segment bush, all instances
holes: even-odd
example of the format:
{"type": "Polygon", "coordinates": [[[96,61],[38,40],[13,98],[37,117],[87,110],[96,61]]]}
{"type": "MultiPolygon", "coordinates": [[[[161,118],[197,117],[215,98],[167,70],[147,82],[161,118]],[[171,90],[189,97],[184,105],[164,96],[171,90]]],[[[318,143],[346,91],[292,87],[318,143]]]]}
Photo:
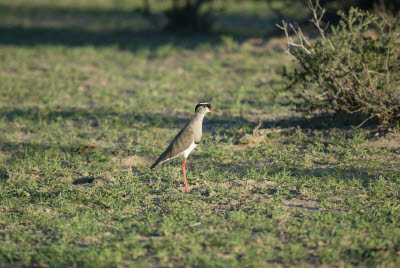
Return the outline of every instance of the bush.
{"type": "MultiPolygon", "coordinates": [[[[166,30],[177,31],[194,31],[201,32],[210,31],[212,24],[212,20],[210,14],[212,9],[204,9],[205,4],[212,2],[214,0],[172,0],[172,4],[170,8],[165,11],[164,14],[167,20],[165,27],[166,30]]],[[[152,19],[149,0],[144,0],[144,14],[149,20],[155,24],[152,19]]]]}
{"type": "Polygon", "coordinates": [[[208,31],[211,27],[212,20],[211,19],[207,12],[201,12],[201,8],[205,3],[213,1],[211,0],[187,0],[183,1],[179,0],[174,0],[173,8],[164,12],[168,19],[167,29],[174,30],[180,29],[183,30],[192,30],[201,32],[202,31],[208,31]]]}
{"type": "MultiPolygon", "coordinates": [[[[315,111],[341,113],[352,115],[358,115],[365,119],[359,126],[371,119],[378,118],[380,128],[387,128],[400,119],[400,41],[399,20],[374,15],[356,8],[351,8],[347,14],[341,12],[337,13],[341,18],[337,26],[331,26],[328,35],[322,25],[322,20],[325,10],[319,5],[318,1],[314,4],[310,1],[309,5],[313,14],[312,21],[318,33],[318,39],[312,40],[306,37],[300,29],[284,22],[280,27],[286,34],[288,47],[286,51],[301,67],[300,71],[290,75],[289,78],[293,85],[300,84],[304,90],[297,95],[304,101],[297,107],[302,111],[309,114],[315,111]],[[308,90],[317,84],[316,90],[308,90]],[[294,38],[289,34],[294,31],[294,38]]],[[[296,87],[290,87],[293,91],[296,87]]]]}

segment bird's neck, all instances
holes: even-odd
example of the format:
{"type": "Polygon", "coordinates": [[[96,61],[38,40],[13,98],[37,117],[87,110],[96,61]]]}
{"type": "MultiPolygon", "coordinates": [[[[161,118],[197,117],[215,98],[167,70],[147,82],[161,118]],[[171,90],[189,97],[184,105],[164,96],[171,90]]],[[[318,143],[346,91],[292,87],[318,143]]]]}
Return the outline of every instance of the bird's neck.
{"type": "Polygon", "coordinates": [[[200,121],[201,124],[204,118],[205,114],[206,113],[197,113],[194,118],[193,120],[198,121],[200,121]]]}
{"type": "Polygon", "coordinates": [[[194,141],[195,143],[199,143],[202,136],[202,125],[205,114],[205,113],[198,114],[197,113],[193,119],[192,118],[191,126],[194,132],[194,141]]]}
{"type": "Polygon", "coordinates": [[[201,132],[203,120],[205,115],[205,113],[200,113],[202,114],[198,113],[200,114],[196,114],[192,120],[192,123],[195,128],[201,132]]]}

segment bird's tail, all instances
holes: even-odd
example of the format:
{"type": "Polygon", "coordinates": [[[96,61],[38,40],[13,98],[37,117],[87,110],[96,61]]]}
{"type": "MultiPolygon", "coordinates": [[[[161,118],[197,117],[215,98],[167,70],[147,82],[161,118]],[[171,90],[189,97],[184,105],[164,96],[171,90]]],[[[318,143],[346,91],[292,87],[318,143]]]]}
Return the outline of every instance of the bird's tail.
{"type": "Polygon", "coordinates": [[[158,166],[160,163],[161,161],[162,163],[162,156],[160,156],[156,161],[150,168],[151,170],[155,170],[153,169],[158,166]]]}
{"type": "Polygon", "coordinates": [[[171,149],[169,146],[159,157],[156,161],[151,167],[151,171],[152,170],[157,166],[162,163],[168,160],[169,158],[170,160],[170,153],[171,149]]]}
{"type": "Polygon", "coordinates": [[[151,170],[155,170],[153,169],[159,164],[157,160],[150,168],[151,170]]]}

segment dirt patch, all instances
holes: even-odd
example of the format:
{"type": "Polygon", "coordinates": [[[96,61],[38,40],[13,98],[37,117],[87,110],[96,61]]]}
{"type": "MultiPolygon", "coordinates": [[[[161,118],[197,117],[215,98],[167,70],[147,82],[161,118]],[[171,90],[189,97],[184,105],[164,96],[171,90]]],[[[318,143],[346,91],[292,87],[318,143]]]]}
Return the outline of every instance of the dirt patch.
{"type": "Polygon", "coordinates": [[[153,159],[147,157],[143,157],[136,155],[132,155],[134,156],[118,157],[114,157],[111,161],[111,162],[116,163],[121,166],[124,167],[135,167],[144,165],[148,165],[152,163],[153,161],[153,159]]]}
{"type": "Polygon", "coordinates": [[[266,136],[264,135],[255,136],[250,134],[245,134],[241,139],[240,137],[239,143],[241,144],[252,145],[254,146],[264,144],[268,144],[268,141],[266,136]]]}
{"type": "Polygon", "coordinates": [[[106,238],[114,236],[109,232],[105,232],[100,235],[94,235],[88,236],[81,238],[77,239],[75,242],[78,244],[86,246],[95,244],[99,244],[106,238]]]}
{"type": "Polygon", "coordinates": [[[38,136],[38,134],[34,133],[19,132],[15,132],[14,134],[13,132],[13,139],[19,143],[28,142],[34,138],[38,136]]]}
{"type": "Polygon", "coordinates": [[[257,38],[251,38],[247,40],[241,44],[242,48],[247,49],[245,50],[255,51],[260,53],[262,52],[266,52],[270,49],[274,49],[279,51],[283,51],[287,48],[287,43],[286,38],[272,37],[267,39],[257,38]]]}
{"type": "Polygon", "coordinates": [[[283,128],[285,129],[277,128],[270,128],[260,129],[261,123],[261,121],[258,126],[249,134],[249,133],[245,134],[239,139],[239,143],[242,144],[255,145],[268,144],[272,144],[272,143],[268,138],[267,140],[267,135],[274,134],[289,134],[294,132],[296,128],[283,128]]]}
{"type": "Polygon", "coordinates": [[[383,148],[392,149],[396,150],[396,152],[400,153],[400,132],[396,132],[398,133],[392,133],[382,137],[377,136],[370,140],[368,144],[372,147],[383,148]]]}
{"type": "Polygon", "coordinates": [[[92,153],[99,152],[103,150],[103,148],[97,146],[92,144],[88,144],[90,145],[86,145],[80,146],[74,149],[74,153],[92,153]]]}

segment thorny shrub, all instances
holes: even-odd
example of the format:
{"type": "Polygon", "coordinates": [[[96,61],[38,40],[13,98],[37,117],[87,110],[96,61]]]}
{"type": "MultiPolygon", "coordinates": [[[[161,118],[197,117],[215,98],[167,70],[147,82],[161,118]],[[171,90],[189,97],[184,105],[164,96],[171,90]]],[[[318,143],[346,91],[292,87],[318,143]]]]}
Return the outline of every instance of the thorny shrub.
{"type": "Polygon", "coordinates": [[[288,75],[291,82],[290,90],[296,90],[295,84],[300,84],[302,89],[298,96],[304,101],[297,107],[308,114],[316,112],[332,112],[359,116],[364,119],[360,126],[370,119],[378,118],[380,128],[387,128],[399,121],[400,117],[400,34],[399,19],[388,18],[382,15],[378,16],[356,8],[351,8],[347,14],[339,12],[341,19],[338,25],[329,27],[329,32],[322,25],[322,20],[325,10],[320,6],[318,1],[314,3],[310,1],[309,5],[313,15],[312,21],[318,33],[318,38],[312,40],[304,35],[301,29],[285,22],[277,26],[285,32],[287,40],[287,52],[301,66],[300,70],[288,75]]]}

